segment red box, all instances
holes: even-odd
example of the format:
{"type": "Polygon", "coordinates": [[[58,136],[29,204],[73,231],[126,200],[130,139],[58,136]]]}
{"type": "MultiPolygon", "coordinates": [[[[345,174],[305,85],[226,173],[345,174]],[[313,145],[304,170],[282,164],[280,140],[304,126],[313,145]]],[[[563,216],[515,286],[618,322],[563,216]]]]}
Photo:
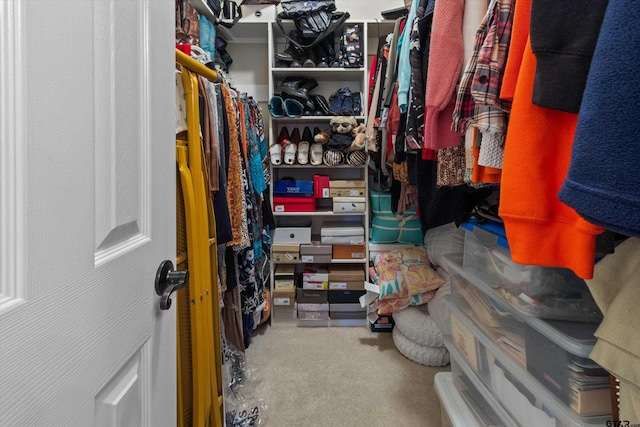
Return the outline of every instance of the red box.
{"type": "Polygon", "coordinates": [[[321,175],[314,175],[314,198],[330,198],[329,184],[330,186],[330,177],[321,175]]]}
{"type": "Polygon", "coordinates": [[[315,199],[310,197],[309,198],[293,197],[274,197],[274,201],[273,212],[316,212],[315,199]]]}

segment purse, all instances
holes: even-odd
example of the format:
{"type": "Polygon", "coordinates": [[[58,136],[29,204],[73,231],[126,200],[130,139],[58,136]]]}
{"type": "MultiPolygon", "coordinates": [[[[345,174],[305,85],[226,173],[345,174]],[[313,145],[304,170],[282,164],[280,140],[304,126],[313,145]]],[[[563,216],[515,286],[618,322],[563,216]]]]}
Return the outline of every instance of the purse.
{"type": "Polygon", "coordinates": [[[208,5],[216,19],[215,25],[220,25],[227,28],[232,28],[242,17],[242,12],[241,5],[231,0],[206,0],[208,5]],[[230,22],[226,22],[222,21],[222,18],[233,20],[230,22]]]}
{"type": "Polygon", "coordinates": [[[348,12],[336,12],[335,0],[291,0],[281,3],[283,11],[276,17],[276,21],[286,38],[295,46],[300,49],[307,49],[314,46],[338,29],[349,17],[348,12]],[[313,41],[305,45],[300,43],[289,36],[282,23],[283,19],[289,19],[293,20],[299,34],[305,39],[313,41]]]}

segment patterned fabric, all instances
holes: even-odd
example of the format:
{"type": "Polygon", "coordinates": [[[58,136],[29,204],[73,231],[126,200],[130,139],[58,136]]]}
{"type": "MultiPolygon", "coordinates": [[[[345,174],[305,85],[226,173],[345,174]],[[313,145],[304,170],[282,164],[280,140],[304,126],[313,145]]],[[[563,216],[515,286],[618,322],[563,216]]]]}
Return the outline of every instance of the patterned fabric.
{"type": "Polygon", "coordinates": [[[499,93],[510,38],[513,19],[514,0],[492,0],[476,34],[474,52],[466,67],[459,87],[453,116],[454,128],[459,134],[463,134],[471,126],[477,127],[482,134],[482,142],[478,164],[496,168],[502,168],[503,156],[503,146],[506,133],[507,113],[510,107],[510,102],[500,100],[499,93]]]}
{"type": "Polygon", "coordinates": [[[437,186],[456,186],[464,183],[466,168],[465,148],[463,144],[456,147],[451,147],[438,150],[437,186]]]}
{"type": "MultiPolygon", "coordinates": [[[[435,290],[446,282],[431,268],[425,247],[417,246],[380,254],[374,256],[374,265],[376,269],[378,278],[378,285],[380,289],[379,300],[400,299],[400,304],[404,304],[404,299],[408,304],[410,298],[435,290]]],[[[416,303],[423,298],[417,298],[416,303]]]]}
{"type": "Polygon", "coordinates": [[[244,125],[246,130],[248,165],[251,178],[252,189],[255,194],[261,195],[267,187],[266,185],[260,143],[258,139],[256,117],[252,112],[251,105],[245,97],[242,101],[242,105],[244,109],[244,125]]]}
{"type": "Polygon", "coordinates": [[[255,255],[252,247],[242,251],[237,254],[238,262],[239,290],[240,288],[242,313],[245,315],[250,315],[255,311],[259,304],[259,295],[255,272],[255,255]]]}
{"type": "Polygon", "coordinates": [[[237,125],[236,112],[229,88],[225,85],[220,85],[224,101],[227,118],[229,134],[229,148],[228,183],[227,199],[232,228],[233,239],[226,246],[240,246],[245,238],[248,243],[248,232],[246,228],[246,215],[244,207],[244,197],[239,192],[231,190],[242,188],[242,170],[240,150],[240,144],[237,125]]]}

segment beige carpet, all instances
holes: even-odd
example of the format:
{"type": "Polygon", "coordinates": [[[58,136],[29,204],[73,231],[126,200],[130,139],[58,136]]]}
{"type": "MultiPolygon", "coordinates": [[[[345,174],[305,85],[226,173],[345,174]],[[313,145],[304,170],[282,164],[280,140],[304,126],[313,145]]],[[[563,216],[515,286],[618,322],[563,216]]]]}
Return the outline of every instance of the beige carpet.
{"type": "Polygon", "coordinates": [[[264,399],[267,406],[267,427],[393,427],[429,427],[441,426],[440,406],[433,388],[433,379],[436,372],[449,370],[448,366],[444,368],[429,367],[412,362],[396,350],[390,333],[373,333],[364,327],[304,328],[279,323],[273,326],[262,326],[255,332],[247,352],[248,363],[258,369],[261,380],[256,389],[257,397],[264,399]]]}

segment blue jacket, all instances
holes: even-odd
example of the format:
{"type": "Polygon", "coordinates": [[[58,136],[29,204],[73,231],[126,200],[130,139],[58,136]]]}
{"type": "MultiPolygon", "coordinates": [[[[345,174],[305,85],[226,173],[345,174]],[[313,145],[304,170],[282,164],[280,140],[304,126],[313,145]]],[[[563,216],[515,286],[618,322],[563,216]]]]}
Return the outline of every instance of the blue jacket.
{"type": "Polygon", "coordinates": [[[559,193],[559,199],[576,210],[583,218],[592,223],[625,235],[640,237],[640,122],[640,25],[640,8],[634,0],[610,0],[606,11],[590,69],[579,115],[568,175],[559,193]]]}

